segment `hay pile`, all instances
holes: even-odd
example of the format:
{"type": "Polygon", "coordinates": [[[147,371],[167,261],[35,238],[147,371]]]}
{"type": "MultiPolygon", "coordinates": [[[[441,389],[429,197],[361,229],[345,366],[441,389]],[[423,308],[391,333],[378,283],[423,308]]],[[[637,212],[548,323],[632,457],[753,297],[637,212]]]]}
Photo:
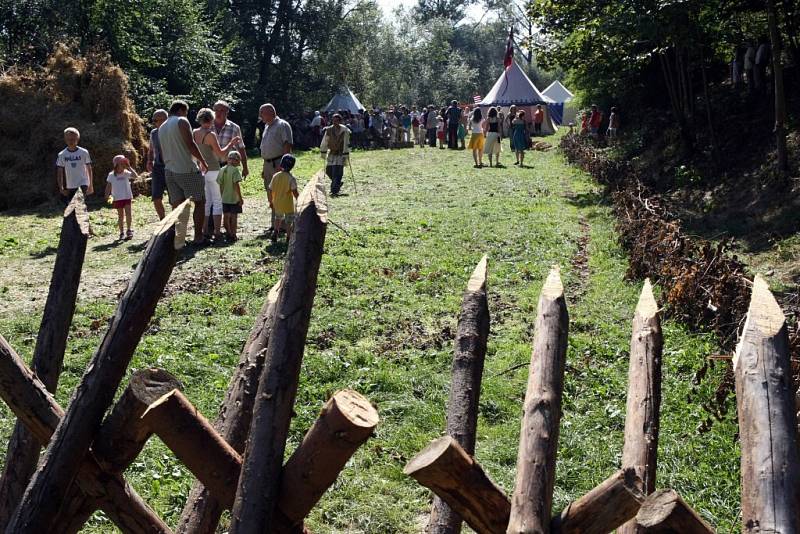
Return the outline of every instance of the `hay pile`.
{"type": "Polygon", "coordinates": [[[35,70],[11,70],[0,77],[0,121],[3,125],[0,137],[0,210],[31,206],[47,200],[58,194],[55,163],[58,152],[64,148],[62,131],[69,126],[77,127],[81,133],[81,146],[89,150],[93,161],[95,192],[102,193],[113,156],[117,154],[126,154],[134,168],[142,168],[147,146],[147,133],[128,96],[128,79],[124,72],[101,53],[91,53],[83,57],[74,56],[66,46],[59,45],[43,68],[35,70]]]}

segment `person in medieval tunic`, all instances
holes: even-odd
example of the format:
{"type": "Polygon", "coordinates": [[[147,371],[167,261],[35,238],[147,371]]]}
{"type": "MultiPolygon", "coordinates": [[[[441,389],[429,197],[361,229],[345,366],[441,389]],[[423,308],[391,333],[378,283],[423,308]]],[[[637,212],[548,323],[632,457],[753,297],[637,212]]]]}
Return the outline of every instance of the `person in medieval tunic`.
{"type": "Polygon", "coordinates": [[[326,159],[326,173],[331,180],[331,196],[338,196],[342,183],[344,171],[344,167],[349,157],[350,148],[349,144],[351,131],[341,123],[341,117],[338,113],[333,115],[331,126],[327,127],[323,130],[323,136],[320,148],[320,152],[326,159]]]}

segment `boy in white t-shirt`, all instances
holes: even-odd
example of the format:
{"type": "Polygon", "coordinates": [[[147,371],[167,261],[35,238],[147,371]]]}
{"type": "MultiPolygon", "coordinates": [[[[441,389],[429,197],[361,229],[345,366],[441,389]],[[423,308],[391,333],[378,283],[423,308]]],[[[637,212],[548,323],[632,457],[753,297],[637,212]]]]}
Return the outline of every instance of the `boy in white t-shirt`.
{"type": "Polygon", "coordinates": [[[119,238],[129,240],[134,236],[131,228],[132,220],[131,202],[133,196],[131,186],[131,181],[138,176],[131,166],[127,158],[122,155],[118,155],[113,158],[113,170],[108,174],[105,195],[106,200],[113,200],[112,207],[117,209],[118,217],[118,225],[120,233],[119,238]],[[127,234],[123,230],[123,214],[127,225],[127,234]]]}
{"type": "Polygon", "coordinates": [[[80,134],[76,128],[71,127],[64,129],[64,137],[67,147],[57,154],[57,181],[62,198],[67,204],[71,199],[79,187],[87,196],[93,194],[93,187],[92,162],[89,152],[78,145],[80,134]]]}

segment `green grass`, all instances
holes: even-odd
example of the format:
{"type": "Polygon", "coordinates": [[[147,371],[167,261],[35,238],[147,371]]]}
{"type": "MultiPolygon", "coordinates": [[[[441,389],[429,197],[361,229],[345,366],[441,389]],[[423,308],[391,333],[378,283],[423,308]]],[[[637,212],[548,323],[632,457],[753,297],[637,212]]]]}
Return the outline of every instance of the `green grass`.
{"type": "MultiPolygon", "coordinates": [[[[623,439],[628,349],[632,316],[641,284],[624,281],[626,257],[616,242],[610,209],[596,202],[595,188],[585,175],[567,166],[556,152],[528,155],[534,169],[473,169],[468,153],[417,149],[355,154],[358,194],[347,174],[344,188],[351,195],[332,199],[329,228],[287,454],[293,450],[327,398],[338,388],[353,388],[372,399],[382,420],[375,436],[361,448],[307,521],[314,532],[421,533],[431,494],[401,473],[405,463],[444,429],[452,343],[461,297],[472,269],[484,253],[489,255],[489,286],[492,327],[483,384],[476,456],[491,476],[506,491],[512,490],[527,366],[504,374],[504,370],[529,361],[538,292],[551,265],[560,265],[567,290],[583,287],[582,296],[570,304],[571,328],[554,508],[558,510],[619,468],[623,439]],[[589,277],[582,281],[571,265],[581,233],[581,216],[590,224],[589,277]]],[[[153,325],[140,344],[130,370],[158,365],[178,376],[197,409],[213,420],[255,314],[280,273],[285,245],[272,246],[259,237],[267,217],[259,178],[246,181],[243,240],[231,247],[205,250],[177,266],[169,295],[161,300],[153,325]],[[231,279],[211,276],[227,270],[242,271],[231,279]]],[[[713,396],[710,383],[694,389],[690,379],[715,347],[713,337],[689,333],[679,325],[666,320],[662,417],[658,485],[674,488],[722,533],[737,530],[739,460],[734,410],[705,434],[695,430],[706,417],[701,406],[713,396]]],[[[27,359],[31,356],[61,219],[55,210],[34,211],[0,216],[0,330],[27,359]]],[[[97,344],[125,278],[139,257],[147,231],[141,225],[133,243],[113,247],[115,214],[103,207],[91,212],[97,238],[90,241],[81,294],[57,399],[65,405],[97,344]]],[[[170,524],[175,524],[193,478],[155,438],[125,475],[170,524]]],[[[302,185],[322,164],[317,154],[301,155],[296,173],[302,185]]],[[[134,201],[136,225],[155,220],[147,200],[134,201]]],[[[14,421],[4,405],[0,409],[0,441],[5,442],[14,421]]],[[[110,533],[114,527],[98,513],[85,531],[110,533]]]]}

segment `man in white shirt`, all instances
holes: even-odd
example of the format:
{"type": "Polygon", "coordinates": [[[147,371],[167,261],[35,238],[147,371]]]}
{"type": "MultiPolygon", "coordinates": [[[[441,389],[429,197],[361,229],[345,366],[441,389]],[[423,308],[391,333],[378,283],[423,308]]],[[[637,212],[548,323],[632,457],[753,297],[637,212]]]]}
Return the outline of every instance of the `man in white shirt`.
{"type": "Polygon", "coordinates": [[[64,130],[64,139],[67,147],[60,152],[57,157],[57,181],[62,199],[67,203],[71,200],[78,188],[82,189],[87,196],[93,194],[93,183],[92,162],[89,152],[78,145],[80,134],[76,128],[70,127],[64,130]]]}

